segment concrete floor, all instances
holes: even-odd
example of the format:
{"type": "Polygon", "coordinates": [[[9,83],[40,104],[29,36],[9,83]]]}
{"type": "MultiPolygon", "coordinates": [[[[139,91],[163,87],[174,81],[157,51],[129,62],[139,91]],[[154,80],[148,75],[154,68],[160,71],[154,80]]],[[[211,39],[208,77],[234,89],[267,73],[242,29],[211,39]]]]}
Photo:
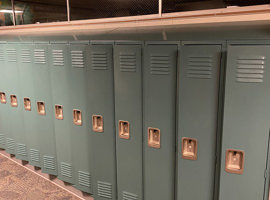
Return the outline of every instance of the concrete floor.
{"type": "Polygon", "coordinates": [[[82,192],[76,189],[69,184],[65,183],[54,176],[49,175],[42,173],[40,169],[32,166],[25,162],[18,160],[13,156],[9,154],[7,154],[4,150],[0,150],[0,200],[40,200],[44,199],[49,200],[93,200],[91,195],[82,192]]]}

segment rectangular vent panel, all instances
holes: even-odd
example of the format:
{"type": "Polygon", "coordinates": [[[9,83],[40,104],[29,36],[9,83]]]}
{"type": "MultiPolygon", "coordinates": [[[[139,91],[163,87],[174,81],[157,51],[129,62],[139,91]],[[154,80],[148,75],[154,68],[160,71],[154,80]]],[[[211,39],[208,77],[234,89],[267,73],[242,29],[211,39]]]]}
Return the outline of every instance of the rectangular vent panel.
{"type": "Polygon", "coordinates": [[[17,144],[17,149],[18,155],[25,156],[27,156],[27,152],[26,145],[24,144],[17,144]]]}
{"type": "Polygon", "coordinates": [[[138,200],[138,196],[134,194],[123,191],[123,199],[121,200],[138,200]]]}
{"type": "Polygon", "coordinates": [[[98,196],[103,198],[112,199],[112,185],[109,183],[98,181],[98,196]]]}
{"type": "Polygon", "coordinates": [[[239,56],[237,60],[237,65],[236,80],[237,82],[252,83],[262,83],[263,81],[264,76],[264,72],[265,56],[249,56],[247,57],[243,56],[239,56]]]}
{"type": "Polygon", "coordinates": [[[50,156],[43,156],[44,166],[45,168],[51,170],[55,170],[56,169],[55,162],[55,158],[50,156]]]}
{"type": "Polygon", "coordinates": [[[212,65],[213,59],[212,61],[212,56],[190,56],[188,59],[188,65],[186,68],[186,77],[194,79],[211,79],[212,77],[212,65]]]}
{"type": "Polygon", "coordinates": [[[123,72],[136,72],[136,54],[134,53],[120,53],[120,71],[123,72]]]}
{"type": "Polygon", "coordinates": [[[81,171],[78,171],[78,180],[80,185],[86,187],[90,188],[91,186],[91,175],[89,173],[81,171]]]}
{"type": "Polygon", "coordinates": [[[4,134],[0,134],[0,144],[5,145],[5,135],[4,134]]]}
{"type": "Polygon", "coordinates": [[[61,172],[62,176],[70,178],[72,178],[72,166],[71,165],[67,163],[61,162],[61,172]]]}
{"type": "Polygon", "coordinates": [[[21,62],[24,63],[31,63],[31,54],[29,49],[22,49],[21,52],[21,62]]]}
{"type": "Polygon", "coordinates": [[[83,51],[71,51],[72,67],[81,68],[85,67],[84,66],[84,55],[83,51]]]}
{"type": "Polygon", "coordinates": [[[0,61],[4,61],[5,60],[4,51],[3,49],[0,49],[0,61]]]}
{"type": "Polygon", "coordinates": [[[15,150],[15,143],[14,139],[8,138],[6,138],[6,141],[7,149],[14,150],[15,150]]]}
{"type": "Polygon", "coordinates": [[[39,150],[34,149],[30,149],[30,160],[36,162],[40,162],[40,157],[39,150]]]}
{"type": "Polygon", "coordinates": [[[167,75],[169,74],[169,70],[170,60],[169,55],[159,54],[161,55],[156,54],[155,55],[151,55],[150,60],[150,73],[153,75],[167,75]]]}
{"type": "Polygon", "coordinates": [[[46,59],[45,50],[43,49],[35,49],[34,52],[35,64],[46,64],[46,59]]]}
{"type": "Polygon", "coordinates": [[[64,59],[63,50],[52,50],[53,61],[53,65],[56,66],[64,66],[64,59]]]}
{"type": "Polygon", "coordinates": [[[92,52],[91,56],[92,58],[91,65],[93,70],[106,70],[108,69],[108,65],[107,54],[106,52],[92,52]]]}
{"type": "Polygon", "coordinates": [[[7,61],[10,62],[17,62],[16,53],[16,49],[7,49],[6,53],[7,51],[7,61]]]}

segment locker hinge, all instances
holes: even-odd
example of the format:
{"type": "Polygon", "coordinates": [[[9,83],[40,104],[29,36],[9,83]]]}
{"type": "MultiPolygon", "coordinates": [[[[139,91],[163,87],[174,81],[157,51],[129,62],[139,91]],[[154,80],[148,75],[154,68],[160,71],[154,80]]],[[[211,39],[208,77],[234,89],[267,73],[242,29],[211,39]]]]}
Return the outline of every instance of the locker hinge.
{"type": "Polygon", "coordinates": [[[268,176],[268,169],[265,169],[264,176],[265,180],[268,176]]]}

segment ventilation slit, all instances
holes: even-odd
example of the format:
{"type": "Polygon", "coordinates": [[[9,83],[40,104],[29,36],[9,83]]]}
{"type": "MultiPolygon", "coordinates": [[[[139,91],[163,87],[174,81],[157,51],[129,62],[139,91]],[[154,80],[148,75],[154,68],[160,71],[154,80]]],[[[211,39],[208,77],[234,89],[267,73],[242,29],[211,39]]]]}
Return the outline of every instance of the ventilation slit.
{"type": "Polygon", "coordinates": [[[86,187],[90,188],[91,186],[91,175],[89,173],[81,171],[78,171],[79,180],[79,184],[86,187]]]}
{"type": "Polygon", "coordinates": [[[170,60],[169,55],[160,54],[162,55],[156,54],[154,54],[150,56],[150,73],[153,75],[167,75],[169,74],[169,70],[170,60]]]}
{"type": "Polygon", "coordinates": [[[52,50],[53,61],[53,65],[56,66],[64,66],[64,59],[63,50],[52,50]]]}
{"type": "Polygon", "coordinates": [[[55,165],[55,161],[54,157],[48,156],[43,156],[44,163],[44,167],[47,169],[51,170],[55,170],[56,169],[55,165]]]}
{"type": "Polygon", "coordinates": [[[35,49],[34,52],[35,64],[46,64],[46,59],[45,50],[43,49],[35,49]]]}
{"type": "Polygon", "coordinates": [[[72,166],[71,165],[67,163],[61,162],[61,172],[62,176],[70,178],[72,178],[72,166]]]}
{"type": "Polygon", "coordinates": [[[79,68],[83,68],[84,66],[84,55],[83,51],[77,51],[73,50],[75,51],[71,51],[72,67],[79,68]]]}
{"type": "Polygon", "coordinates": [[[21,52],[21,62],[24,63],[31,63],[31,57],[30,50],[28,49],[22,49],[21,52]]]}
{"type": "Polygon", "coordinates": [[[104,182],[100,181],[98,181],[98,196],[101,197],[109,199],[112,199],[112,185],[109,183],[104,182]]]}
{"type": "Polygon", "coordinates": [[[15,143],[14,139],[8,138],[6,138],[6,142],[7,148],[11,150],[15,150],[15,143]]]}
{"type": "Polygon", "coordinates": [[[190,56],[188,59],[188,65],[186,68],[186,77],[194,79],[211,79],[212,77],[212,65],[213,59],[212,61],[212,56],[190,56]]]}
{"type": "Polygon", "coordinates": [[[123,72],[136,72],[136,54],[134,53],[120,53],[120,71],[123,72]]]}
{"type": "Polygon", "coordinates": [[[92,58],[91,65],[92,63],[92,69],[95,70],[107,70],[108,68],[107,53],[105,52],[92,52],[91,56],[92,58]]]}
{"type": "Polygon", "coordinates": [[[134,194],[127,192],[123,191],[123,199],[121,200],[138,200],[138,196],[134,194]]]}
{"type": "Polygon", "coordinates": [[[27,155],[26,145],[24,144],[17,144],[17,147],[18,155],[24,156],[28,156],[27,155]]]}
{"type": "Polygon", "coordinates": [[[30,160],[34,162],[40,162],[40,157],[39,150],[34,149],[30,149],[30,160]]]}
{"type": "Polygon", "coordinates": [[[7,51],[7,61],[10,62],[17,62],[16,53],[16,49],[7,49],[6,53],[7,51]]]}

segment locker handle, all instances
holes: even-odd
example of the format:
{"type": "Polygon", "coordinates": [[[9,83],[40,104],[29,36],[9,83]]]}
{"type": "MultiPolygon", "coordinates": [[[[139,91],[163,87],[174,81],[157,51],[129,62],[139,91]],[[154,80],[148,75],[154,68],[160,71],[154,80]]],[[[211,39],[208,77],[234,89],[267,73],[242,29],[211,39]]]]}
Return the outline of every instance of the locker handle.
{"type": "Polygon", "coordinates": [[[104,127],[103,118],[101,115],[92,115],[92,128],[94,132],[102,132],[104,131],[104,127]]]}
{"type": "Polygon", "coordinates": [[[37,104],[37,111],[39,115],[46,115],[45,108],[45,102],[41,101],[38,101],[37,104]]]}
{"type": "Polygon", "coordinates": [[[80,110],[76,109],[74,109],[73,112],[73,121],[75,125],[82,126],[82,112],[80,110]]]}
{"type": "Polygon", "coordinates": [[[6,104],[6,94],[4,92],[0,92],[0,100],[2,104],[6,104]]]}
{"type": "Polygon", "coordinates": [[[156,128],[149,127],[148,130],[148,146],[154,148],[160,148],[161,143],[160,138],[160,129],[156,128]]]}
{"type": "Polygon", "coordinates": [[[61,105],[55,105],[55,115],[56,119],[61,120],[63,120],[63,106],[61,105]]]}
{"type": "Polygon", "coordinates": [[[229,149],[227,149],[226,152],[226,158],[225,171],[229,173],[238,174],[243,174],[244,168],[244,164],[245,152],[241,150],[229,149]]]}
{"type": "Polygon", "coordinates": [[[17,107],[18,105],[17,99],[16,95],[10,95],[11,105],[13,107],[17,107]]]}
{"type": "Polygon", "coordinates": [[[31,111],[31,102],[29,98],[24,98],[24,109],[27,111],[31,111]]]}
{"type": "Polygon", "coordinates": [[[198,144],[197,139],[193,138],[183,137],[182,140],[182,157],[183,159],[192,160],[197,160],[197,148],[198,144]]]}
{"type": "Polygon", "coordinates": [[[119,120],[118,129],[119,127],[119,137],[123,139],[130,139],[130,123],[127,121],[119,120]]]}

